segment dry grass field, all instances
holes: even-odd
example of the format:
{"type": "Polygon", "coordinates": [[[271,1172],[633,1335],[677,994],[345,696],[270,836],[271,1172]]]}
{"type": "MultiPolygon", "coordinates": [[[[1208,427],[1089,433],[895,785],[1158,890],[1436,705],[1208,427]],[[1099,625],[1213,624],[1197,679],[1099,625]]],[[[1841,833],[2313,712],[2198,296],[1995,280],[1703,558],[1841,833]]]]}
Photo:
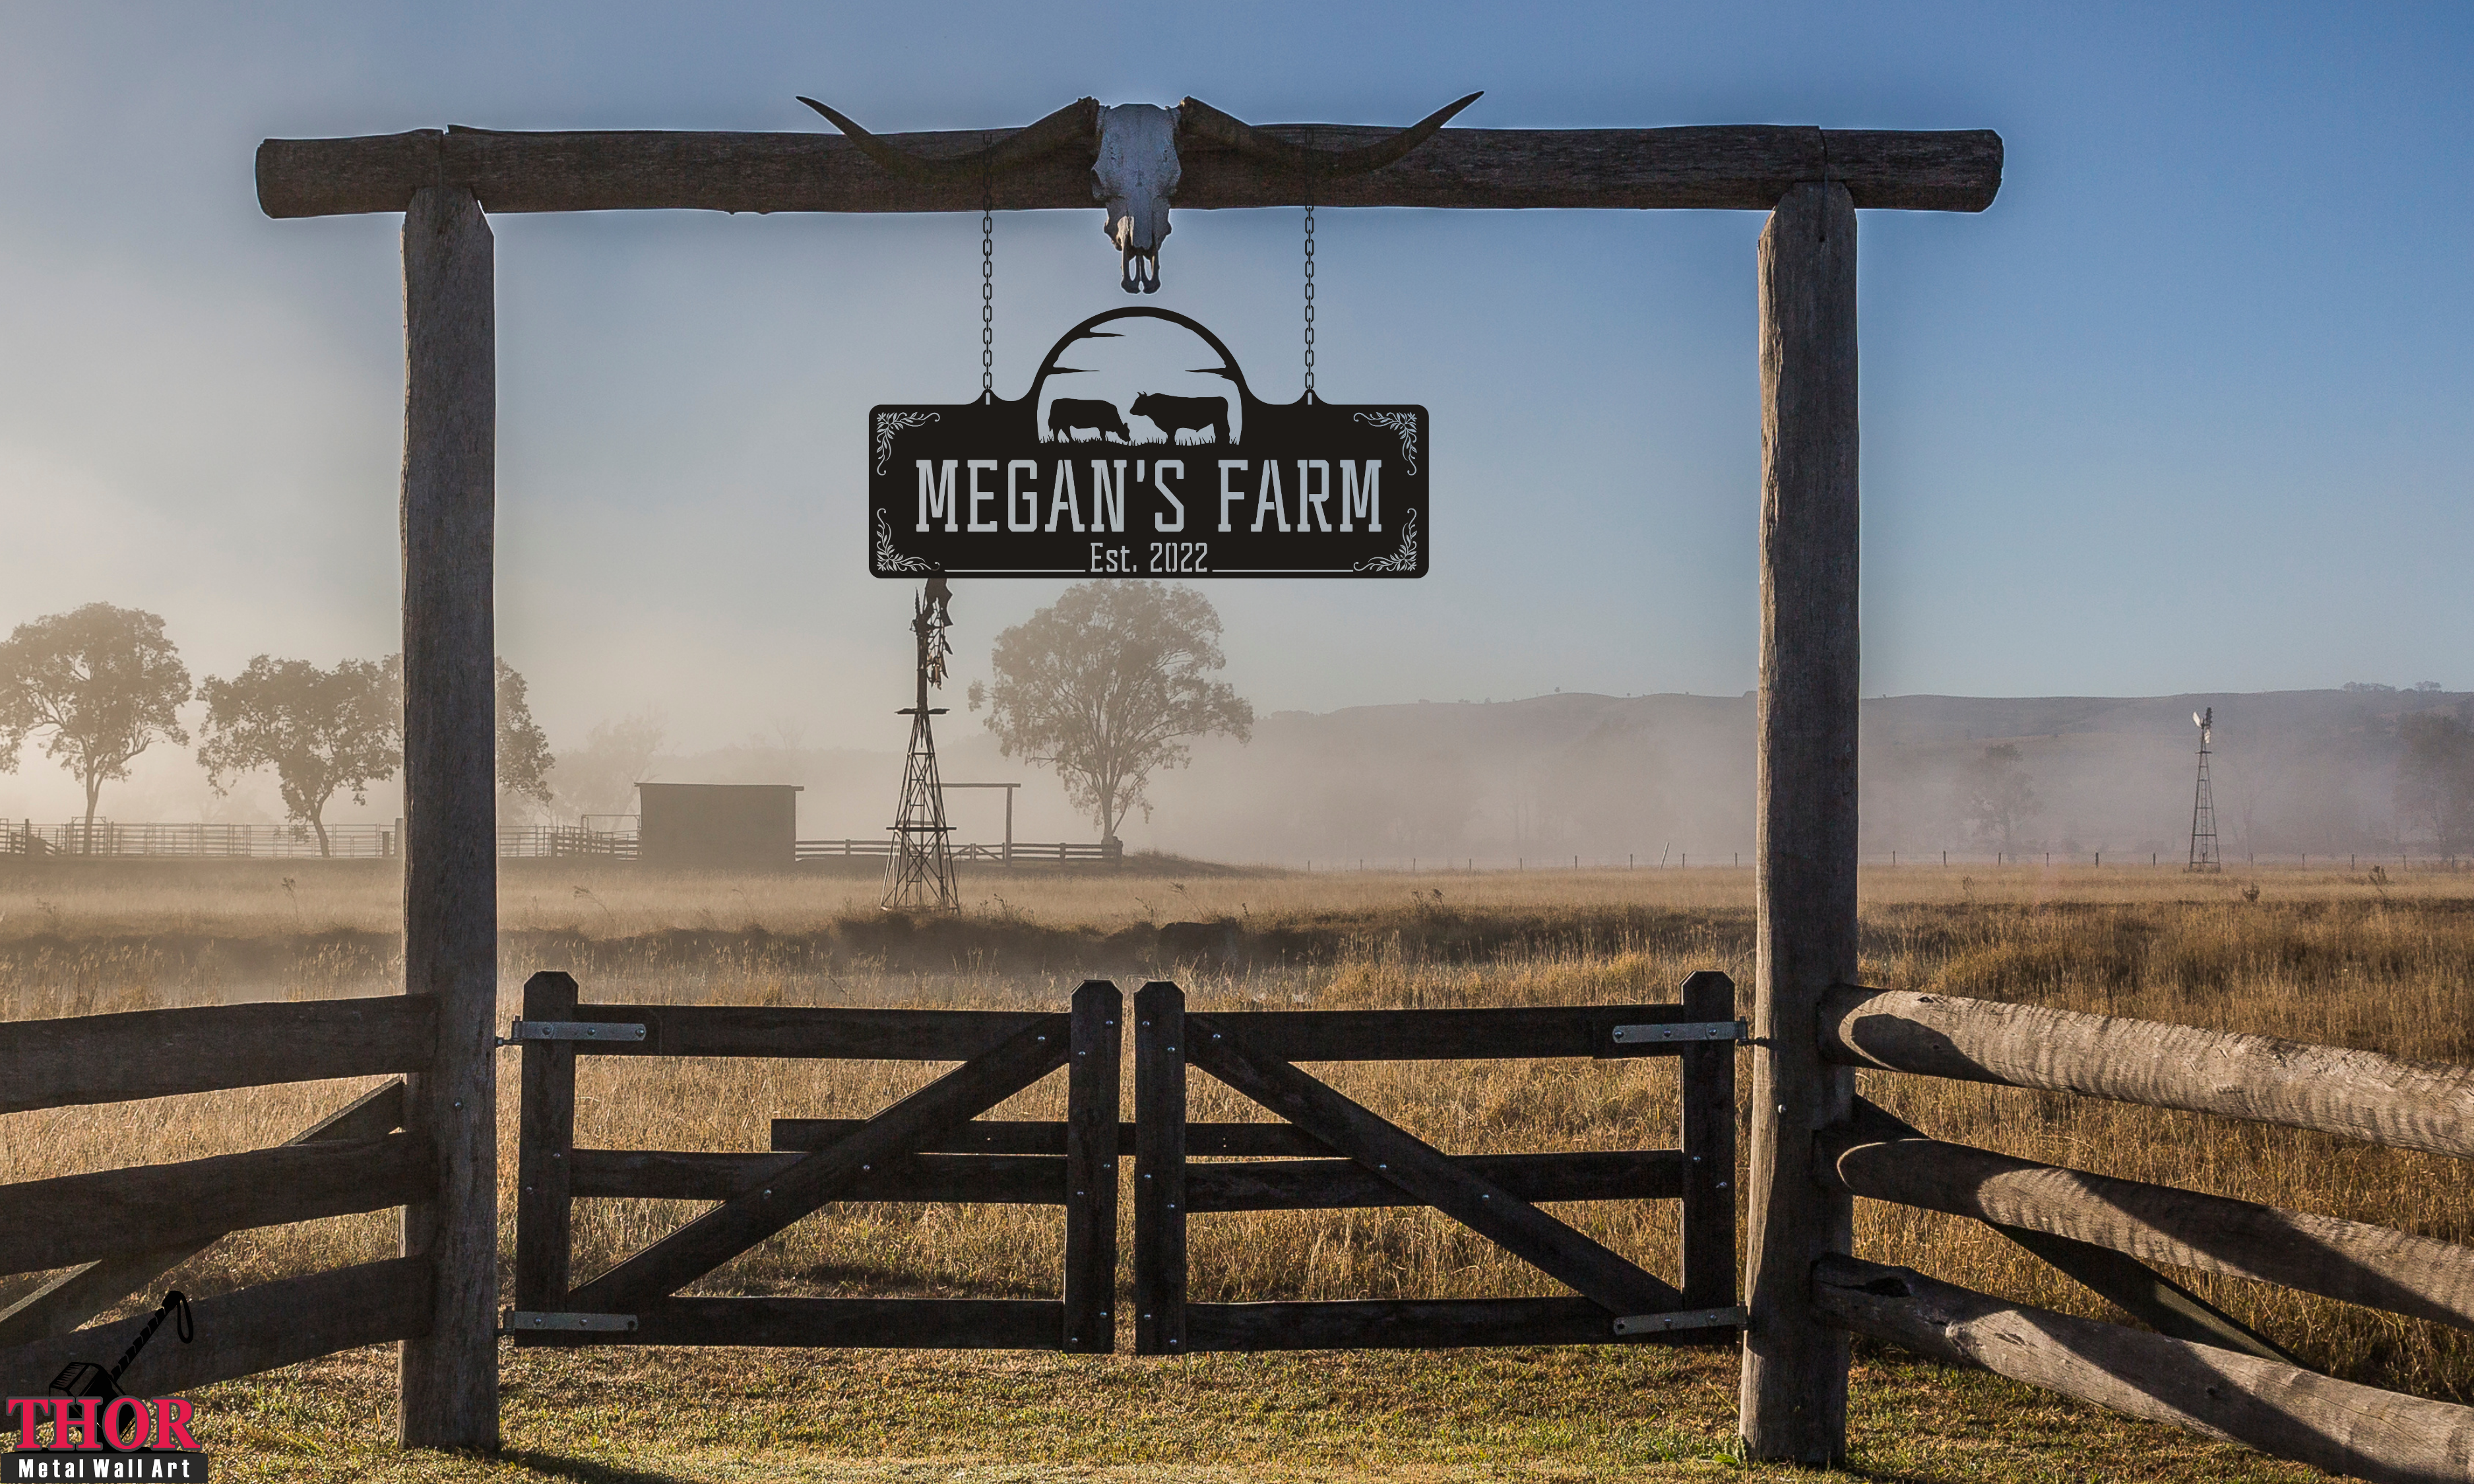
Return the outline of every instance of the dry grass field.
{"type": "MultiPolygon", "coordinates": [[[[496,1463],[394,1459],[385,1449],[386,1373],[365,1354],[218,1389],[206,1400],[227,1477],[918,1478],[1691,1477],[1728,1472],[1734,1358],[1727,1350],[1578,1350],[1179,1359],[846,1352],[510,1352],[507,1457],[496,1463]]],[[[878,914],[865,877],[671,876],[513,861],[501,883],[505,1015],[528,972],[569,969],[589,999],[1059,1008],[1081,977],[1177,977],[1196,1006],[1408,1007],[1666,999],[1686,971],[1718,967],[1750,986],[1751,873],[1731,870],[1294,875],[1162,863],[1119,874],[966,875],[960,922],[912,922],[878,914]],[[1155,923],[1231,920],[1239,951],[1226,962],[1162,963],[1155,923]]],[[[2289,1036],[2432,1060],[2474,1061],[2474,877],[2280,872],[2196,878],[2171,872],[1911,867],[1866,875],[1865,982],[2289,1036]]],[[[0,1018],[75,1015],[186,1003],[391,993],[397,969],[390,863],[71,864],[0,868],[0,1018]]],[[[2474,1201],[2457,1162],[2248,1124],[2020,1091],[1868,1074],[1862,1091],[1937,1137],[2474,1243],[2474,1201]]],[[[1872,1478],[2301,1478],[2306,1472],[1884,1352],[1862,1353],[1852,1470],[1872,1478]]],[[[1054,1292],[1062,1219],[1049,1209],[847,1205],[803,1223],[713,1277],[702,1292],[1016,1296],[1054,1292]]],[[[1339,1088],[1453,1152],[1672,1147],[1677,1132],[1672,1061],[1361,1065],[1322,1069],[1339,1088]]],[[[1199,1216],[1190,1238],[1197,1300],[1547,1293],[1553,1283],[1431,1213],[1362,1211],[1199,1216]]],[[[610,1148],[760,1149],[772,1116],[861,1116],[935,1074],[918,1065],[588,1060],[578,1081],[578,1142],[610,1148]]],[[[326,1084],[0,1116],[0,1183],[262,1146],[289,1137],[359,1089],[326,1084]]],[[[2474,1349],[2456,1331],[2229,1280],[2175,1275],[2319,1368],[2429,1396],[2474,1401],[2474,1349]]],[[[1859,1203],[1857,1252],[1989,1291],[2075,1312],[2122,1317],[2001,1238],[1965,1221],[1859,1203]]],[[[392,1253],[393,1218],[375,1214],[235,1235],[172,1276],[193,1294],[392,1253]]],[[[680,1222],[686,1203],[591,1202],[578,1209],[578,1272],[586,1274],[680,1222]]],[[[1676,1268],[1675,1207],[1608,1202],[1558,1212],[1658,1272],[1676,1268]]],[[[1249,1117],[1248,1104],[1197,1077],[1194,1117],[1249,1117]]],[[[1055,1116],[1062,1081],[1029,1090],[995,1116],[1055,1116]]],[[[513,1077],[503,1078],[501,1177],[512,1185],[513,1077]]],[[[0,1279],[0,1305],[34,1280],[0,1279]]]]}

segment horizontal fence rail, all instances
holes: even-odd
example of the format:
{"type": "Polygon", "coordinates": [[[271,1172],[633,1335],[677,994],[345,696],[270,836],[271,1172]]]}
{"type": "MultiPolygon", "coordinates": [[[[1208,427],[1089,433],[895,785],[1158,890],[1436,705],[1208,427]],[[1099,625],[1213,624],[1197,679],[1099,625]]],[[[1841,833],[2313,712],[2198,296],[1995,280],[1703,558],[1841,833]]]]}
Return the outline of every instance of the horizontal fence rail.
{"type": "Polygon", "coordinates": [[[315,1142],[166,1163],[47,1179],[0,1186],[0,1209],[19,1215],[0,1229],[0,1274],[45,1270],[133,1250],[145,1251],[230,1232],[384,1209],[422,1200],[437,1179],[430,1150],[416,1137],[397,1132],[374,1138],[315,1142]]]}
{"type": "MultiPolygon", "coordinates": [[[[1015,842],[1006,843],[951,843],[948,850],[956,860],[1008,864],[1037,864],[1043,862],[1120,862],[1125,854],[1122,842],[1015,842]]],[[[888,837],[866,839],[825,839],[795,841],[794,859],[801,864],[846,858],[889,858],[896,852],[893,841],[888,837]]]]}
{"type": "MultiPolygon", "coordinates": [[[[192,1303],[196,1342],[179,1345],[163,1335],[140,1352],[119,1383],[129,1396],[168,1396],[347,1350],[427,1334],[431,1320],[433,1275],[426,1257],[397,1258],[264,1283],[192,1303]]],[[[0,1351],[0,1397],[42,1397],[60,1371],[75,1360],[109,1365],[153,1316],[141,1316],[0,1351]]]]}
{"type": "Polygon", "coordinates": [[[2087,1242],[2141,1259],[2263,1281],[2462,1328],[2474,1328],[2474,1249],[2358,1222],[2074,1170],[1923,1137],[1880,1138],[1843,1128],[1824,1132],[1816,1145],[1815,1177],[1851,1194],[2087,1242]]]}
{"type": "Polygon", "coordinates": [[[429,1065],[435,1037],[436,1004],[427,996],[387,995],[363,998],[197,1007],[0,1023],[0,1113],[259,1086],[422,1070],[429,1065]]]}
{"type": "Polygon", "coordinates": [[[1824,1257],[1814,1267],[1813,1298],[1820,1314],[1835,1326],[1945,1361],[1977,1367],[2137,1417],[2177,1425],[2356,1477],[2385,1481],[2462,1481],[2474,1472],[2474,1410],[2334,1379],[2277,1361],[1999,1300],[1904,1270],[1844,1257],[1824,1257]]]}
{"type": "Polygon", "coordinates": [[[1822,1055],[1839,1065],[2058,1091],[2311,1129],[2391,1147],[2474,1158],[2474,1066],[2400,1060],[2370,1052],[2257,1036],[1938,994],[1841,987],[1824,999],[1818,1028],[1822,1055]]]}

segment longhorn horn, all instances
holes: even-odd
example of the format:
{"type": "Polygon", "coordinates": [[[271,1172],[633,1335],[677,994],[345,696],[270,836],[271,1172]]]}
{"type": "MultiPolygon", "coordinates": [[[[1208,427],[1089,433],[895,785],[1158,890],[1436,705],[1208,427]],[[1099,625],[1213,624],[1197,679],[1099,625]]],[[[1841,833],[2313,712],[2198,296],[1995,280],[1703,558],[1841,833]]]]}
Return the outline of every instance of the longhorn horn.
{"type": "Polygon", "coordinates": [[[1235,150],[1299,172],[1324,178],[1363,175],[1398,161],[1442,129],[1450,119],[1484,95],[1480,92],[1466,96],[1382,141],[1354,149],[1332,151],[1302,146],[1248,124],[1193,97],[1185,99],[1179,108],[1180,132],[1205,143],[1235,150]]]}
{"type": "Polygon", "coordinates": [[[1015,132],[986,149],[966,156],[933,159],[914,156],[871,133],[840,112],[810,97],[797,98],[835,125],[864,155],[889,172],[928,183],[959,183],[1014,168],[1070,145],[1096,141],[1099,104],[1088,96],[1015,132]]]}

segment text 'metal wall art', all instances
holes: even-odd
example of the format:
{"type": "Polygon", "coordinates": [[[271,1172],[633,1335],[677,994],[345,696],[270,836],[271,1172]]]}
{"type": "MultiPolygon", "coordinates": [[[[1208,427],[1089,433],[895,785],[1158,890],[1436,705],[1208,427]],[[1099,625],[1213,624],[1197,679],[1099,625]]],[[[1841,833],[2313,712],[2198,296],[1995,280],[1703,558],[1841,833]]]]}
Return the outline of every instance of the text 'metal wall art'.
{"type": "Polygon", "coordinates": [[[1421,577],[1427,572],[1427,410],[1417,405],[1341,405],[1311,397],[1281,405],[1256,399],[1228,347],[1201,323],[1169,310],[1129,306],[1079,323],[1050,350],[1024,397],[942,405],[879,405],[870,412],[871,568],[874,575],[1139,577],[1421,577]]]}

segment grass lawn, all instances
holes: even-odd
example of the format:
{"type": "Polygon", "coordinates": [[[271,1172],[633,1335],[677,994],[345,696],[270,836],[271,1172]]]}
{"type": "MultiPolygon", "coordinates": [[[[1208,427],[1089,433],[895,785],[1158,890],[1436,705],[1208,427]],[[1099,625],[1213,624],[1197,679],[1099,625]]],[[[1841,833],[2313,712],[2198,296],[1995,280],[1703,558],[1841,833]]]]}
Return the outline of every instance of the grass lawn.
{"type": "Polygon", "coordinates": [[[505,1452],[495,1460],[395,1450],[391,1352],[368,1350],[199,1393],[200,1433],[221,1480],[587,1481],[603,1484],[791,1479],[982,1483],[1073,1479],[1201,1481],[1777,1478],[1924,1481],[2301,1481],[2318,1472],[2051,1398],[2002,1379],[1879,1352],[1860,1355],[1854,1378],[1850,1462],[1844,1472],[1746,1467],[1732,1456],[1736,1360],[1733,1349],[1562,1348],[1422,1353],[1356,1352],[1149,1359],[1043,1355],[689,1350],[507,1352],[502,1377],[505,1452]]]}

